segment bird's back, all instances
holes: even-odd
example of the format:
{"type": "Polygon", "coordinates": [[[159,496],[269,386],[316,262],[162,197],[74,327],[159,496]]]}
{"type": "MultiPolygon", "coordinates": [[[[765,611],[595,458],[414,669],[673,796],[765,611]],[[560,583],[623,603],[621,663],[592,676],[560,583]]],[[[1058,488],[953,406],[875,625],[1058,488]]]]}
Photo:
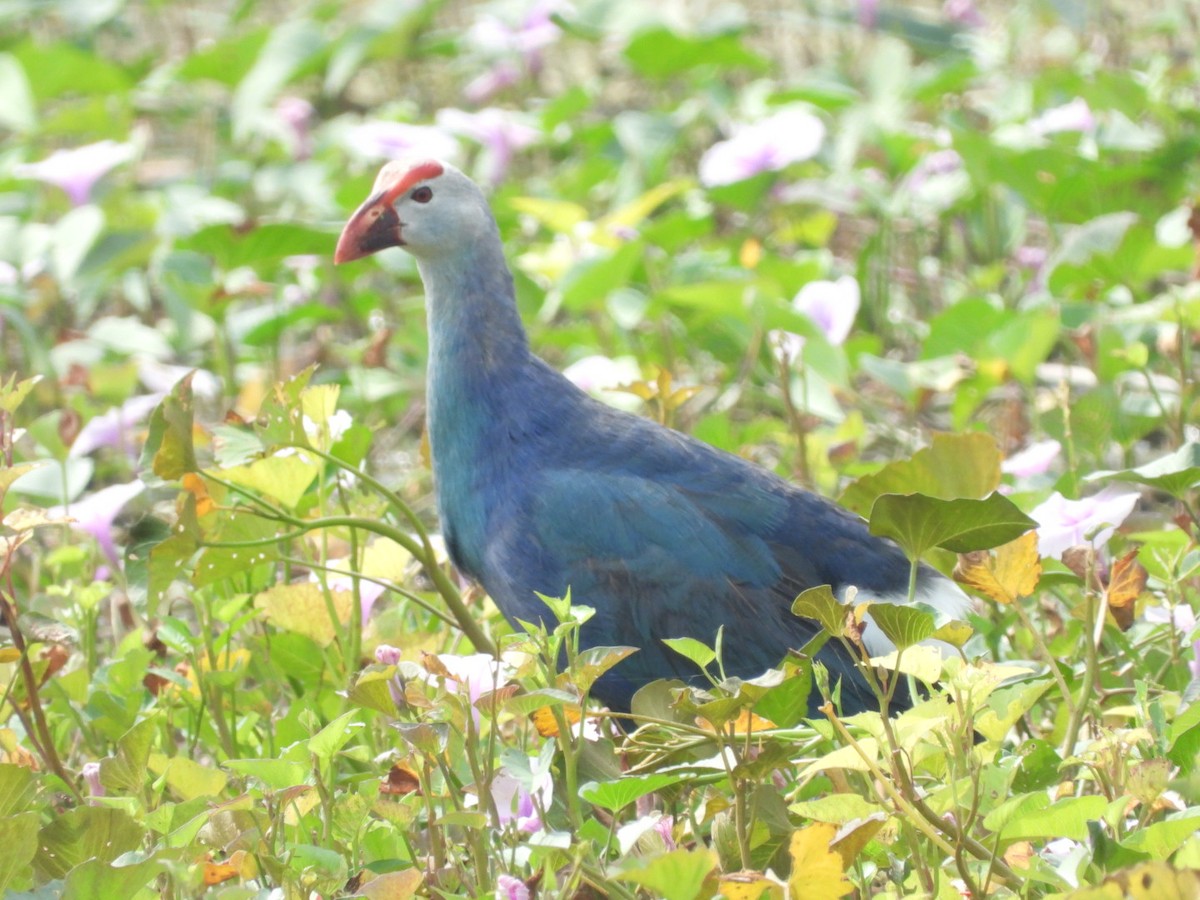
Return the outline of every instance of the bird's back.
{"type": "MultiPolygon", "coordinates": [[[[560,596],[570,589],[574,601],[597,610],[583,632],[585,646],[628,645],[640,650],[595,686],[595,693],[613,708],[625,709],[637,688],[660,677],[696,677],[696,667],[661,643],[664,638],[691,637],[711,645],[722,625],[725,672],[750,678],[779,663],[790,649],[799,649],[818,631],[815,623],[790,614],[791,601],[806,588],[829,583],[837,593],[854,584],[867,597],[903,602],[910,564],[895,546],[870,535],[861,518],[744,460],[648,420],[612,409],[592,399],[535,359],[524,394],[539,401],[505,413],[508,431],[520,438],[509,463],[495,466],[487,493],[493,498],[476,575],[508,618],[536,621],[548,613],[536,594],[560,596]]],[[[874,704],[847,654],[834,641],[820,658],[846,683],[843,700],[853,710],[874,704]]],[[[921,581],[931,583],[941,577],[926,569],[921,581]]]]}

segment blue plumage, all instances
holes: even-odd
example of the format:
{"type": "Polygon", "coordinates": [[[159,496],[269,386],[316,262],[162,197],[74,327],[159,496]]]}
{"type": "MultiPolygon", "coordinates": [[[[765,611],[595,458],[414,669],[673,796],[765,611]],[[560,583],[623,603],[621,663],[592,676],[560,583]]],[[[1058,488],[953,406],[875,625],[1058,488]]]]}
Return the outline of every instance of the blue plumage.
{"type": "MultiPolygon", "coordinates": [[[[430,336],[428,419],[439,512],[448,548],[458,568],[482,584],[508,619],[541,620],[547,612],[536,593],[561,597],[569,587],[575,600],[597,609],[582,635],[585,646],[630,645],[641,649],[594,685],[594,694],[614,709],[627,710],[634,691],[656,678],[696,676],[694,665],[660,643],[663,638],[692,637],[710,644],[723,624],[726,673],[747,677],[759,675],[816,634],[817,624],[790,614],[791,600],[808,587],[829,583],[839,595],[852,584],[866,597],[901,602],[907,595],[909,564],[897,547],[870,535],[861,518],[756,466],[645,419],[614,410],[589,397],[531,353],[519,319],[497,229],[481,193],[463,174],[441,162],[391,163],[381,173],[375,189],[344,230],[335,258],[339,263],[396,244],[415,255],[426,288],[430,336]]],[[[841,646],[831,641],[819,657],[843,683],[843,704],[852,711],[874,705],[860,674],[841,646]]],[[[950,614],[962,614],[967,599],[951,582],[923,566],[918,581],[920,596],[950,614]]]]}

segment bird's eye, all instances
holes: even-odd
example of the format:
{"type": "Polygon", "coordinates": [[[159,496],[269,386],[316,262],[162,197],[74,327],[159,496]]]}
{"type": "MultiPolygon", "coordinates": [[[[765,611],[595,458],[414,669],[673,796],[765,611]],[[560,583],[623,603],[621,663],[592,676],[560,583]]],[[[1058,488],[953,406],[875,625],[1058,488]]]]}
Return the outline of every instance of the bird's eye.
{"type": "Polygon", "coordinates": [[[432,199],[433,195],[432,189],[427,186],[421,186],[412,191],[410,196],[412,200],[422,204],[427,203],[432,199]]]}

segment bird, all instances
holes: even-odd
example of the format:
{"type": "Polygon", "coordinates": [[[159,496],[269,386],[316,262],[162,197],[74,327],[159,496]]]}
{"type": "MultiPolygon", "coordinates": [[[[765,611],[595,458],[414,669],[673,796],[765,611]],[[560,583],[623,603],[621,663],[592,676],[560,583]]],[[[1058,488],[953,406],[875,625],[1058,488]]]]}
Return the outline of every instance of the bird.
{"type": "MultiPolygon", "coordinates": [[[[828,584],[837,596],[903,604],[909,597],[910,562],[896,544],[871,534],[862,517],[753,463],[639,415],[615,409],[584,392],[533,352],[518,310],[498,227],[482,190],[454,164],[414,157],[384,164],[368,197],[347,221],[336,244],[334,263],[343,264],[397,246],[413,256],[424,287],[428,337],[426,421],[440,530],[453,565],[487,592],[510,624],[548,619],[542,596],[570,597],[595,611],[580,629],[581,647],[625,646],[638,649],[595,682],[590,694],[616,713],[628,713],[634,693],[659,678],[703,684],[696,664],[669,647],[663,639],[691,638],[712,646],[720,627],[725,676],[757,678],[821,632],[817,622],[791,614],[791,603],[805,589],[828,584]]],[[[828,641],[816,656],[839,683],[844,714],[877,708],[876,698],[852,654],[839,641],[828,641]]],[[[916,598],[949,619],[964,619],[970,602],[955,583],[923,562],[916,578],[916,598]]],[[[862,640],[872,655],[890,650],[888,639],[869,625],[862,640]]],[[[903,709],[912,701],[902,689],[891,707],[903,709]]],[[[821,697],[811,691],[809,712],[815,716],[821,697]]]]}

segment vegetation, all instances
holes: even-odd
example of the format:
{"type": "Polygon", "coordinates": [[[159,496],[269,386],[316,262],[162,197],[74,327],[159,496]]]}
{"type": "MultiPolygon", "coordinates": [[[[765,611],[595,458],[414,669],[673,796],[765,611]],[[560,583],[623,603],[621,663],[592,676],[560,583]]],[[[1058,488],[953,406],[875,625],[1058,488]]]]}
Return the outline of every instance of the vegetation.
{"type": "MultiPolygon", "coordinates": [[[[677,5],[624,2],[135,3],[14,0],[0,9],[0,612],[0,891],[14,897],[717,897],[959,896],[1196,897],[1200,892],[1200,663],[1196,350],[1200,313],[1197,16],[1191,3],[1006,3],[677,5]],[[425,335],[417,271],[400,251],[334,270],[332,245],[383,160],[403,152],[448,156],[489,184],[534,347],[590,390],[840,498],[908,552],[955,573],[978,596],[977,616],[937,628],[929,612],[875,606],[872,621],[903,649],[884,664],[929,687],[930,699],[898,717],[839,716],[836,687],[803,651],[754,683],[722,678],[721,638],[675,645],[708,676],[703,688],[661,683],[642,691],[626,731],[583,702],[590,684],[628,649],[577,650],[588,597],[547,599],[545,624],[513,629],[448,567],[437,533],[421,431],[425,335]],[[822,718],[806,718],[810,690],[828,699],[822,718]]],[[[865,611],[815,589],[794,607],[856,649],[865,611]]],[[[896,679],[870,669],[884,702],[896,679]]]]}

